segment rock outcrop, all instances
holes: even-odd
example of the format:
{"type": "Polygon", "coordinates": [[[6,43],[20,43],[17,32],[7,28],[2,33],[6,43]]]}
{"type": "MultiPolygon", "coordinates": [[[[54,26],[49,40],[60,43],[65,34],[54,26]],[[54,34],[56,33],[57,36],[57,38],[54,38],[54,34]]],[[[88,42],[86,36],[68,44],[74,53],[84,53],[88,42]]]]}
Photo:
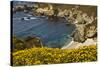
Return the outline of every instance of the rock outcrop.
{"type": "Polygon", "coordinates": [[[31,37],[30,36],[24,39],[19,38],[14,36],[12,42],[12,48],[13,46],[12,52],[15,51],[27,49],[37,47],[43,47],[42,41],[40,37],[35,37],[37,36],[31,37]]]}
{"type": "MultiPolygon", "coordinates": [[[[44,7],[38,6],[35,8],[34,9],[34,10],[36,14],[36,15],[40,15],[49,17],[49,19],[55,19],[55,17],[61,17],[65,19],[70,23],[75,24],[76,28],[72,35],[70,36],[72,36],[74,41],[78,42],[82,42],[81,43],[88,39],[89,38],[93,38],[93,39],[95,38],[96,40],[97,36],[97,17],[96,13],[97,15],[96,10],[97,8],[94,6],[84,6],[86,7],[81,6],[77,6],[77,5],[73,7],[71,6],[73,5],[70,5],[66,6],[62,5],[58,7],[57,6],[59,5],[50,4],[49,3],[47,7],[47,5],[44,7]],[[61,7],[62,6],[64,7],[61,7]]],[[[38,3],[35,5],[39,5],[38,3]]]]}
{"type": "MultiPolygon", "coordinates": [[[[73,23],[74,23],[76,27],[76,31],[74,32],[73,37],[74,41],[79,42],[84,42],[86,39],[91,38],[98,37],[96,36],[97,34],[97,21],[96,23],[97,19],[94,18],[96,17],[90,16],[89,16],[85,13],[79,15],[77,12],[76,17],[77,18],[74,18],[73,23]]],[[[74,14],[72,15],[74,16],[74,14]]],[[[72,16],[72,18],[73,18],[73,17],[72,16]]]]}
{"type": "Polygon", "coordinates": [[[27,48],[34,47],[43,47],[43,45],[41,39],[42,38],[36,37],[30,37],[30,36],[26,38],[25,41],[27,45],[26,46],[27,48]]]}
{"type": "MultiPolygon", "coordinates": [[[[55,12],[57,17],[62,17],[66,19],[66,21],[68,21],[70,23],[75,24],[76,28],[72,35],[74,41],[78,42],[82,42],[81,43],[86,41],[84,40],[87,40],[89,38],[96,38],[97,36],[97,20],[96,15],[93,15],[92,13],[95,13],[96,14],[96,12],[91,12],[91,14],[92,15],[88,15],[88,13],[86,13],[81,10],[80,11],[81,6],[76,6],[72,8],[68,9],[63,9],[65,10],[58,9],[56,8],[58,10],[55,11],[53,8],[55,8],[56,7],[53,7],[52,5],[52,9],[43,9],[41,7],[41,10],[36,12],[40,13],[40,12],[44,13],[44,15],[48,16],[52,15],[55,16],[55,12]]],[[[90,10],[89,8],[88,10],[90,10]]]]}

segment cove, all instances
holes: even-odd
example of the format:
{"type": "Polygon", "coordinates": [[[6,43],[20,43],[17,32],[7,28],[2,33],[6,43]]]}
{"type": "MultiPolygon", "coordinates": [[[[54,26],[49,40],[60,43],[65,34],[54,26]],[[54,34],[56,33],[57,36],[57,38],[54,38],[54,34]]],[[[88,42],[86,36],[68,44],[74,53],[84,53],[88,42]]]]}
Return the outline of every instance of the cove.
{"type": "Polygon", "coordinates": [[[73,24],[67,25],[66,26],[67,20],[65,23],[65,20],[60,20],[60,22],[58,18],[58,21],[52,21],[48,19],[46,18],[48,17],[41,17],[33,16],[27,13],[21,12],[15,12],[17,13],[13,13],[13,17],[12,21],[13,27],[13,35],[18,36],[16,37],[24,38],[30,36],[37,36],[41,38],[43,43],[43,46],[54,48],[60,48],[64,46],[66,42],[67,43],[68,43],[73,39],[69,37],[74,30],[75,30],[75,26],[73,24]],[[29,17],[31,18],[26,18],[29,17]],[[22,19],[23,17],[23,21],[22,19]]]}

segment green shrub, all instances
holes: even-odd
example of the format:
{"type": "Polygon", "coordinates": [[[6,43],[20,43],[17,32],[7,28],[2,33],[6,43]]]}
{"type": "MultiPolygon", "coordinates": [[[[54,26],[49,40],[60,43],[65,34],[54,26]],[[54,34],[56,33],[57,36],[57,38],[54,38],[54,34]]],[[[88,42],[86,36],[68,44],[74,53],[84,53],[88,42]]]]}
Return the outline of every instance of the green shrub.
{"type": "Polygon", "coordinates": [[[28,65],[43,64],[51,64],[66,63],[81,62],[85,62],[96,61],[97,59],[97,55],[96,46],[94,45],[90,45],[92,46],[86,46],[75,49],[65,49],[51,48],[34,48],[23,50],[16,52],[12,53],[13,58],[12,62],[13,60],[13,64],[14,66],[18,65],[16,66],[23,65],[28,65]]]}
{"type": "Polygon", "coordinates": [[[12,51],[16,52],[14,51],[16,51],[25,49],[25,45],[24,40],[21,39],[16,37],[17,36],[13,36],[12,41],[12,48],[13,46],[12,51]]]}
{"type": "Polygon", "coordinates": [[[12,52],[16,52],[17,51],[31,48],[36,47],[42,47],[43,46],[42,43],[41,39],[38,37],[28,37],[24,39],[19,38],[15,36],[13,36],[12,41],[12,45],[13,49],[12,47],[12,52]]]}

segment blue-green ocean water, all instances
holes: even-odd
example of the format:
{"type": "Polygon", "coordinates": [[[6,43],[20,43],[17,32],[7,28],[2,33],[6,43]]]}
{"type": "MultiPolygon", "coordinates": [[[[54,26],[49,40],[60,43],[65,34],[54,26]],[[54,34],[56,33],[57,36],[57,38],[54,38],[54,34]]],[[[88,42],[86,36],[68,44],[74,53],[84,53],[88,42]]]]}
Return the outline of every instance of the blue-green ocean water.
{"type": "Polygon", "coordinates": [[[68,44],[72,39],[68,36],[74,31],[75,27],[75,26],[71,24],[72,25],[66,25],[67,22],[62,21],[60,20],[56,21],[52,21],[48,19],[45,17],[36,17],[29,14],[27,14],[23,12],[17,12],[13,14],[13,35],[17,36],[21,38],[23,38],[29,36],[37,36],[41,38],[43,42],[44,46],[51,47],[59,47],[57,48],[64,46],[64,45],[67,41],[68,44]],[[21,18],[26,18],[25,20],[21,20],[21,18]],[[27,17],[30,17],[28,20],[27,17]]]}

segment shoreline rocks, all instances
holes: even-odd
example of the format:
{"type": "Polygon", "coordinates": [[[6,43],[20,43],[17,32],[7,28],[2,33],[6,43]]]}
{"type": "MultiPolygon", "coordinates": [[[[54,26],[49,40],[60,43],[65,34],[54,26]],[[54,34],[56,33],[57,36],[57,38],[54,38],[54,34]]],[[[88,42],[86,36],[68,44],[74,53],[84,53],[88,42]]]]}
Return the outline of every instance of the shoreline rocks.
{"type": "MultiPolygon", "coordinates": [[[[81,43],[84,43],[87,39],[91,38],[92,39],[96,38],[95,39],[97,38],[97,15],[96,14],[98,13],[94,12],[94,11],[96,11],[95,9],[92,13],[92,11],[89,13],[88,11],[85,12],[86,8],[85,6],[83,11],[83,9],[80,9],[83,7],[79,6],[70,7],[70,9],[63,9],[63,10],[58,7],[57,6],[53,4],[48,4],[50,5],[43,7],[39,6],[33,11],[37,14],[36,15],[45,16],[49,17],[47,18],[52,20],[57,17],[61,17],[65,19],[70,23],[75,25],[76,27],[76,29],[72,35],[73,39],[73,41],[81,43]],[[90,13],[91,15],[89,15],[90,13]]],[[[93,9],[90,7],[92,6],[88,6],[87,10],[91,11],[90,10],[93,9]]]]}

